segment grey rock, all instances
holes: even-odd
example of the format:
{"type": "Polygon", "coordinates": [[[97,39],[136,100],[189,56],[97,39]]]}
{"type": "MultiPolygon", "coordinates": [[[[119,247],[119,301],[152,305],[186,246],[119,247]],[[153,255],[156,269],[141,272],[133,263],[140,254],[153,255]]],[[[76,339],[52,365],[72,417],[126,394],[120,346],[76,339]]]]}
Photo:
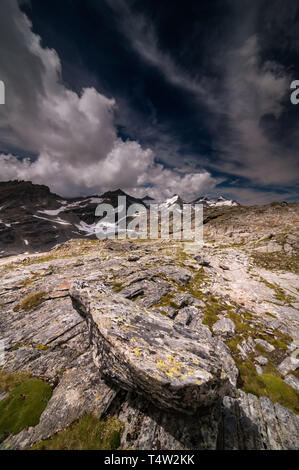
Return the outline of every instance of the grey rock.
{"type": "Polygon", "coordinates": [[[267,449],[271,450],[284,449],[297,449],[299,442],[299,419],[297,415],[279,405],[273,405],[269,399],[264,397],[258,398],[255,396],[239,391],[239,399],[234,399],[230,397],[226,397],[223,401],[221,430],[218,436],[219,448],[230,450],[238,449],[241,450],[250,450],[254,449],[261,450],[267,449]],[[286,426],[288,419],[291,426],[286,426]]]}
{"type": "Polygon", "coordinates": [[[284,382],[289,385],[293,388],[298,392],[299,392],[299,380],[294,375],[290,374],[285,377],[284,382]]]}
{"type": "MultiPolygon", "coordinates": [[[[89,340],[95,337],[84,318],[73,307],[69,297],[67,284],[74,279],[86,279],[90,285],[100,282],[111,286],[118,281],[133,294],[133,302],[128,300],[135,323],[124,321],[122,327],[127,326],[123,339],[134,339],[129,329],[141,324],[136,309],[148,315],[150,307],[160,303],[163,296],[170,294],[172,298],[188,295],[188,282],[196,273],[196,265],[192,256],[176,264],[176,249],[165,243],[130,243],[115,242],[111,250],[104,242],[73,240],[60,246],[57,259],[51,258],[56,251],[35,257],[47,256],[50,260],[33,262],[33,256],[11,260],[0,259],[0,337],[5,339],[5,356],[4,371],[26,371],[49,382],[55,390],[37,426],[24,431],[5,442],[13,448],[23,448],[41,439],[45,439],[65,428],[85,413],[94,413],[98,416],[117,416],[125,425],[121,446],[125,448],[157,449],[299,449],[298,417],[288,410],[263,398],[258,398],[236,390],[238,372],[230,351],[218,335],[213,337],[209,327],[203,324],[205,302],[190,296],[180,309],[166,306],[160,309],[170,318],[161,315],[156,307],[150,312],[157,318],[169,322],[169,334],[159,329],[158,344],[153,351],[162,345],[170,351],[176,350],[178,338],[182,338],[202,353],[206,353],[210,361],[221,360],[222,374],[230,381],[230,396],[213,401],[206,407],[199,406],[197,414],[193,409],[182,413],[176,406],[167,408],[155,397],[149,400],[149,390],[155,392],[150,381],[144,385],[148,371],[130,389],[118,380],[119,375],[115,374],[118,356],[103,380],[100,369],[94,362],[101,366],[100,356],[93,345],[94,359],[92,357],[89,340]],[[13,310],[25,296],[38,291],[46,291],[45,302],[29,311],[13,310]],[[134,254],[142,257],[142,263],[127,262],[129,254],[134,250],[134,254]],[[159,257],[152,256],[156,249],[159,257]]],[[[236,243],[237,239],[222,241],[222,230],[213,236],[219,240],[219,251],[210,246],[203,248],[205,257],[214,261],[217,267],[221,261],[231,267],[229,278],[224,284],[220,271],[204,268],[207,281],[200,284],[201,292],[213,293],[220,303],[242,306],[254,316],[248,322],[255,332],[276,336],[276,329],[293,337],[293,343],[288,345],[288,354],[292,356],[282,367],[286,370],[296,368],[296,356],[298,352],[298,318],[296,301],[279,306],[274,301],[274,292],[256,277],[251,278],[246,269],[250,266],[251,272],[286,290],[287,285],[295,298],[298,277],[293,273],[258,270],[238,248],[227,248],[221,253],[223,242],[236,243]],[[275,319],[265,312],[275,315],[275,319]]],[[[275,350],[271,344],[258,339],[248,337],[241,345],[242,357],[247,358],[257,354],[256,347],[259,343],[269,354],[275,350]]],[[[108,290],[114,310],[123,308],[123,295],[115,296],[108,290]]],[[[297,382],[295,375],[287,374],[284,380],[296,390],[297,382]]],[[[285,352],[276,351],[272,358],[284,358],[285,352]]],[[[173,381],[173,377],[165,376],[165,389],[173,381]]],[[[172,389],[167,395],[170,402],[174,393],[172,389]]],[[[262,367],[256,363],[256,369],[262,374],[262,367]]],[[[134,370],[131,375],[133,383],[136,375],[134,370]]],[[[282,225],[280,214],[277,227],[282,225]]],[[[247,221],[252,226],[251,215],[247,221]]],[[[253,231],[247,241],[255,235],[253,231]]],[[[136,359],[140,351],[136,350],[136,359]]]]}
{"type": "Polygon", "coordinates": [[[229,270],[230,268],[228,266],[221,264],[219,264],[219,267],[223,270],[229,270]]]}
{"type": "Polygon", "coordinates": [[[197,313],[197,309],[195,307],[189,306],[190,307],[185,307],[180,309],[176,317],[175,318],[175,322],[178,323],[179,323],[184,326],[189,326],[192,322],[194,318],[197,313]]]}
{"type": "Polygon", "coordinates": [[[295,371],[299,366],[299,359],[293,356],[289,356],[281,362],[278,367],[279,372],[284,376],[285,376],[291,371],[295,371]]]}
{"type": "Polygon", "coordinates": [[[144,396],[159,407],[192,414],[201,408],[209,406],[226,393],[230,393],[231,385],[221,357],[217,353],[217,343],[212,340],[206,341],[199,331],[194,332],[187,329],[173,329],[173,323],[166,317],[142,308],[119,295],[114,294],[102,284],[89,285],[83,281],[74,281],[70,290],[74,305],[87,322],[93,346],[93,357],[102,377],[124,389],[135,391],[144,396]]]}
{"type": "Polygon", "coordinates": [[[209,289],[203,289],[202,292],[204,295],[208,295],[212,293],[211,292],[209,289]]]}
{"type": "Polygon", "coordinates": [[[254,352],[254,349],[255,345],[254,341],[250,336],[247,340],[247,341],[244,339],[241,344],[242,345],[238,344],[237,347],[240,352],[243,359],[247,359],[248,355],[254,352]]]}
{"type": "Polygon", "coordinates": [[[154,282],[146,279],[144,279],[138,282],[131,282],[130,285],[126,287],[120,291],[121,295],[129,299],[136,299],[142,297],[141,303],[146,307],[150,307],[159,303],[164,296],[169,292],[169,283],[162,279],[160,279],[154,282]]]}
{"type": "Polygon", "coordinates": [[[184,285],[186,284],[192,279],[193,275],[191,271],[185,268],[179,267],[181,266],[171,265],[162,265],[155,271],[159,274],[162,274],[167,278],[170,280],[174,280],[176,282],[180,285],[184,285]]]}
{"type": "Polygon", "coordinates": [[[6,398],[7,394],[8,393],[2,392],[4,393],[0,393],[0,402],[6,398]]]}
{"type": "Polygon", "coordinates": [[[198,416],[185,416],[166,413],[154,407],[148,402],[133,394],[128,394],[127,398],[121,406],[118,413],[119,419],[125,423],[125,428],[122,438],[122,448],[131,448],[140,450],[181,449],[216,450],[255,450],[294,449],[298,448],[299,440],[299,419],[295,414],[279,405],[273,405],[267,398],[258,398],[253,395],[238,391],[238,398],[226,397],[221,401],[217,402],[208,412],[198,416]]]}
{"type": "Polygon", "coordinates": [[[229,338],[235,334],[235,326],[234,322],[230,319],[225,317],[220,318],[216,323],[215,322],[212,328],[214,334],[220,336],[229,338]]]}
{"type": "Polygon", "coordinates": [[[187,306],[192,304],[194,300],[194,298],[189,294],[179,294],[181,293],[174,295],[173,300],[174,302],[178,307],[180,309],[187,306]]]}
{"type": "Polygon", "coordinates": [[[267,352],[271,352],[275,350],[275,347],[266,341],[261,339],[254,339],[254,342],[259,345],[263,347],[267,352]]]}
{"type": "Polygon", "coordinates": [[[255,365],[256,370],[258,375],[262,375],[263,374],[263,370],[261,366],[259,365],[255,365]]]}
{"type": "Polygon", "coordinates": [[[174,319],[177,314],[177,309],[174,308],[169,306],[164,306],[162,307],[157,307],[156,310],[157,310],[161,313],[164,314],[166,313],[169,318],[174,319]]]}
{"type": "Polygon", "coordinates": [[[200,256],[195,256],[195,258],[194,258],[198,264],[205,267],[209,267],[211,266],[210,262],[204,259],[200,256]]]}
{"type": "Polygon", "coordinates": [[[258,364],[262,365],[262,366],[267,364],[268,363],[268,359],[267,358],[262,356],[259,356],[254,359],[258,362],[258,364]]]}
{"type": "Polygon", "coordinates": [[[140,256],[136,255],[129,255],[128,257],[128,261],[133,262],[135,262],[139,260],[140,258],[140,256]]]}
{"type": "Polygon", "coordinates": [[[205,303],[201,300],[196,298],[192,298],[191,305],[192,305],[196,307],[203,308],[205,307],[205,303]]]}

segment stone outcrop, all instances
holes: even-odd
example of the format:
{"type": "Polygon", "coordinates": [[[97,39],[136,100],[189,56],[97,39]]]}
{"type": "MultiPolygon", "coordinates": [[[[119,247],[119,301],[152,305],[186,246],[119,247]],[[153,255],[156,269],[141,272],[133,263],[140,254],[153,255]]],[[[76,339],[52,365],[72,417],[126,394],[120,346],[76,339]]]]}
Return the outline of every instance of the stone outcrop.
{"type": "MultiPolygon", "coordinates": [[[[299,449],[298,416],[290,410],[298,411],[298,349],[299,345],[298,300],[298,276],[295,271],[296,253],[283,255],[292,241],[292,249],[296,250],[295,234],[286,237],[287,243],[278,254],[259,253],[271,261],[279,255],[279,269],[284,262],[285,271],[257,266],[251,256],[253,245],[235,246],[238,237],[249,236],[252,226],[241,227],[241,221],[246,222],[247,209],[236,207],[237,231],[229,237],[231,245],[223,245],[226,219],[212,219],[219,232],[213,232],[214,242],[208,244],[198,253],[183,251],[180,242],[102,241],[72,240],[49,252],[0,260],[0,338],[5,342],[5,357],[0,373],[28,373],[49,383],[53,393],[44,410],[37,425],[8,438],[2,445],[14,449],[30,448],[36,442],[51,438],[54,434],[68,427],[82,416],[91,413],[102,419],[116,416],[124,425],[120,449],[299,449]],[[231,327],[229,334],[222,332],[224,318],[231,327]],[[185,368],[193,374],[182,377],[177,373],[185,368]],[[197,373],[201,374],[201,383],[193,383],[197,373]],[[246,388],[265,398],[245,393],[246,388]],[[221,270],[220,263],[229,266],[229,270],[221,270]],[[98,314],[100,320],[94,321],[93,312],[98,314]],[[188,391],[195,393],[188,399],[188,391]],[[272,385],[276,392],[271,395],[272,385]]],[[[272,208],[271,229],[265,225],[265,235],[282,243],[284,238],[275,222],[288,212],[294,217],[293,206],[272,208]]],[[[263,228],[265,209],[261,208],[259,230],[263,228]]],[[[262,239],[256,243],[268,243],[263,236],[252,232],[252,237],[262,239]]],[[[250,208],[248,219],[251,225],[255,211],[250,208]]],[[[8,392],[0,394],[0,401],[7,398],[8,392]]]]}
{"type": "MultiPolygon", "coordinates": [[[[230,393],[231,385],[225,364],[218,352],[217,340],[202,334],[199,328],[195,331],[175,326],[171,320],[158,313],[144,308],[112,292],[104,284],[90,284],[84,281],[75,281],[70,290],[75,308],[86,318],[93,347],[94,360],[100,371],[102,377],[125,389],[134,391],[146,397],[158,407],[191,414],[210,406],[220,398],[230,393]]],[[[234,378],[236,383],[237,370],[234,378]]]]}
{"type": "Polygon", "coordinates": [[[159,449],[179,449],[183,448],[205,450],[293,450],[298,448],[299,418],[287,409],[278,404],[273,405],[269,399],[261,398],[239,391],[236,398],[226,397],[215,404],[208,413],[200,416],[165,415],[161,410],[153,409],[145,400],[141,400],[135,395],[130,394],[120,407],[119,415],[121,420],[126,423],[122,439],[123,448],[133,447],[140,450],[146,450],[150,448],[159,449]]]}

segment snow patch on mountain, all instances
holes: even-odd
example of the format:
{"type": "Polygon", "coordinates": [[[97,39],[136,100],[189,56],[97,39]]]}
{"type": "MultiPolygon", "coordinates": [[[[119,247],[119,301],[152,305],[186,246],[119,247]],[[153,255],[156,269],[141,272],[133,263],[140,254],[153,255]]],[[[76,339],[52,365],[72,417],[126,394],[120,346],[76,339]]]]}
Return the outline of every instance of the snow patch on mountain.
{"type": "Polygon", "coordinates": [[[57,219],[51,219],[43,217],[37,216],[38,215],[33,215],[34,218],[36,218],[44,220],[51,222],[52,222],[62,225],[71,225],[71,223],[65,221],[58,217],[57,219]]]}
{"type": "Polygon", "coordinates": [[[83,221],[81,219],[80,224],[75,224],[75,227],[81,232],[85,232],[87,237],[88,236],[95,235],[95,229],[97,224],[95,223],[89,225],[83,221]]]}

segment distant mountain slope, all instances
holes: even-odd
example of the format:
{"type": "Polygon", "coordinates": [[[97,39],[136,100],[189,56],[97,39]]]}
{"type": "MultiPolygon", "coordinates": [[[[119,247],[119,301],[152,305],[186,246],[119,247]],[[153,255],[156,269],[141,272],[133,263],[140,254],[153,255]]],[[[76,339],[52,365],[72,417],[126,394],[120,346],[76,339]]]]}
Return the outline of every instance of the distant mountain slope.
{"type": "Polygon", "coordinates": [[[226,197],[220,196],[215,198],[206,196],[199,198],[192,202],[195,203],[202,204],[206,207],[221,207],[225,206],[232,207],[240,205],[237,201],[225,198],[226,197]]]}
{"type": "MultiPolygon", "coordinates": [[[[191,202],[185,201],[178,194],[174,194],[173,196],[161,202],[164,206],[166,208],[176,204],[180,206],[180,207],[184,204],[201,204],[205,207],[223,207],[225,206],[232,207],[240,205],[237,201],[226,198],[222,196],[217,197],[201,196],[191,202]]],[[[148,197],[144,198],[144,202],[148,204],[156,203],[158,202],[148,197]]]]}
{"type": "MultiPolygon", "coordinates": [[[[142,199],[136,198],[127,194],[120,189],[109,191],[101,195],[73,198],[64,198],[51,192],[47,186],[34,184],[27,181],[0,182],[0,257],[21,253],[31,253],[49,250],[58,245],[70,239],[79,238],[95,238],[95,226],[100,219],[95,216],[96,209],[99,203],[111,204],[115,209],[118,205],[118,196],[127,196],[127,207],[137,203],[149,208],[151,204],[158,202],[147,196],[142,199]]],[[[215,198],[204,196],[200,196],[190,204],[204,204],[204,224],[215,218],[219,219],[220,215],[233,212],[232,217],[237,217],[234,211],[243,208],[237,202],[220,196],[215,198]]],[[[183,206],[186,202],[176,193],[174,196],[160,203],[164,209],[176,207],[180,213],[183,206]]],[[[113,225],[112,230],[117,229],[117,225],[113,225]]]]}
{"type": "Polygon", "coordinates": [[[64,198],[51,192],[47,186],[34,184],[26,181],[11,181],[7,182],[0,182],[0,257],[23,252],[36,252],[49,249],[70,239],[87,237],[96,238],[94,233],[96,222],[95,211],[98,204],[103,203],[110,204],[116,208],[118,204],[118,196],[127,196],[127,206],[135,203],[144,204],[142,200],[128,195],[121,190],[109,191],[100,196],[94,196],[75,198],[64,198]]]}

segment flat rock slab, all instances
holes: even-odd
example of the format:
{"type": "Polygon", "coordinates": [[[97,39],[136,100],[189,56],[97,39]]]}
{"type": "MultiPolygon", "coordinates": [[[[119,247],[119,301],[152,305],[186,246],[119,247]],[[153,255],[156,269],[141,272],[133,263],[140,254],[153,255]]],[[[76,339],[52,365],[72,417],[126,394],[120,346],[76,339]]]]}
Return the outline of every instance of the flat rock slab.
{"type": "Polygon", "coordinates": [[[170,319],[157,312],[151,311],[113,292],[101,283],[91,283],[76,280],[71,286],[70,291],[74,306],[87,321],[93,346],[93,354],[95,363],[99,368],[102,377],[123,389],[135,391],[144,396],[159,407],[191,414],[212,404],[227,394],[231,394],[231,385],[221,357],[217,353],[217,341],[201,333],[200,329],[195,332],[189,329],[177,328],[170,319]]]}

